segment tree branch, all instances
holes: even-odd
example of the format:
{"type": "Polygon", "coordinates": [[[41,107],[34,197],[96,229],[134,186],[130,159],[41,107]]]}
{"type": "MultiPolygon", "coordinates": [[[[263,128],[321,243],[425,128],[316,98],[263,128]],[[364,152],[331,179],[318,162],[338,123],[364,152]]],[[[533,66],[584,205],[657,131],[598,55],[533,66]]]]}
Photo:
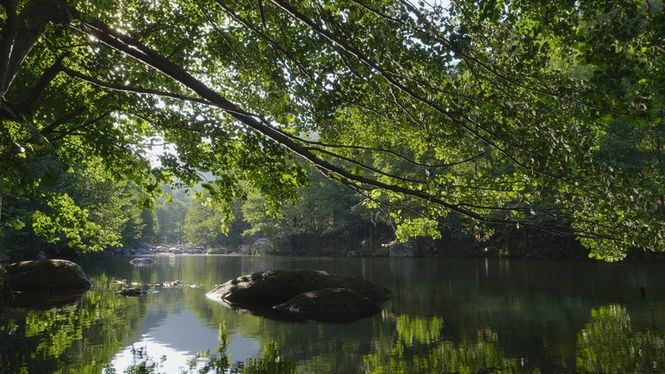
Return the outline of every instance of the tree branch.
{"type": "Polygon", "coordinates": [[[81,105],[73,110],[57,118],[48,125],[43,128],[40,132],[41,135],[45,137],[52,133],[55,129],[61,125],[70,121],[83,114],[89,108],[85,105],[81,105]]]}
{"type": "MultiPolygon", "coordinates": [[[[46,28],[49,23],[67,23],[71,19],[78,16],[78,12],[64,1],[60,0],[30,0],[23,9],[16,22],[16,28],[13,34],[13,38],[8,38],[12,35],[8,32],[6,41],[3,36],[3,48],[9,46],[9,54],[0,56],[7,60],[2,61],[2,67],[0,79],[0,96],[4,97],[18,73],[22,63],[46,28]]],[[[13,0],[5,0],[10,2],[13,0]]]]}
{"type": "Polygon", "coordinates": [[[334,35],[329,31],[322,28],[300,12],[291,5],[281,0],[270,0],[277,6],[289,15],[300,22],[334,46],[349,54],[373,71],[379,73],[388,83],[414,99],[430,107],[453,123],[459,126],[465,131],[503,154],[518,166],[528,170],[532,170],[544,175],[558,179],[559,177],[545,171],[526,165],[510,152],[503,146],[494,140],[495,139],[508,143],[510,142],[500,137],[493,131],[482,125],[470,120],[468,117],[448,110],[437,103],[418,93],[395,78],[393,74],[385,69],[377,63],[366,56],[359,50],[334,35]]]}
{"type": "Polygon", "coordinates": [[[325,149],[314,147],[307,147],[306,149],[310,151],[319,152],[344,161],[380,175],[410,183],[419,184],[424,184],[428,182],[424,180],[418,180],[405,177],[385,172],[379,169],[350,158],[330,151],[325,149]]]}
{"type": "Polygon", "coordinates": [[[66,55],[61,55],[41,76],[31,91],[21,100],[17,106],[17,112],[22,115],[33,111],[36,104],[43,94],[52,80],[56,77],[58,73],[62,71],[62,63],[66,55]]]}
{"type": "Polygon", "coordinates": [[[94,117],[91,119],[87,119],[82,122],[78,125],[66,130],[67,131],[52,130],[51,133],[55,133],[58,135],[52,138],[55,140],[61,139],[67,136],[77,134],[84,135],[76,132],[84,127],[92,125],[100,121],[105,118],[115,110],[108,110],[103,112],[99,115],[94,117]]]}
{"type": "Polygon", "coordinates": [[[166,91],[162,91],[148,88],[136,87],[103,81],[66,67],[62,67],[61,70],[71,77],[87,82],[100,87],[115,91],[126,93],[146,94],[147,95],[165,97],[185,101],[187,101],[210,105],[209,102],[200,98],[183,95],[166,91]]]}
{"type": "MultiPolygon", "coordinates": [[[[354,185],[364,185],[382,189],[411,198],[434,204],[456,213],[470,218],[480,222],[512,225],[519,224],[523,226],[544,230],[541,226],[527,222],[506,218],[489,217],[455,203],[448,202],[442,197],[426,191],[384,182],[371,178],[355,174],[318,157],[309,149],[259,117],[246,112],[190,74],[182,67],[165,58],[156,51],[142,44],[138,41],[126,35],[121,34],[105,25],[96,21],[90,22],[82,22],[71,27],[83,33],[93,36],[110,47],[123,53],[157,70],[195,92],[204,100],[225,112],[238,121],[315,165],[317,169],[332,178],[345,180],[354,185]]],[[[597,237],[601,235],[592,233],[597,237]]]]}

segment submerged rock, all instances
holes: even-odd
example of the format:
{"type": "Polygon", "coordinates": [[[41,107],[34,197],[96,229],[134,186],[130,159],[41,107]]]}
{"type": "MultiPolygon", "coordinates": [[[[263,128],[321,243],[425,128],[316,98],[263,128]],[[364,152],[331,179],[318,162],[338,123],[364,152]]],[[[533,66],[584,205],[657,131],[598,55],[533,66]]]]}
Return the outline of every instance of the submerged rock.
{"type": "Polygon", "coordinates": [[[274,270],[254,273],[236,278],[218,286],[207,294],[209,298],[219,301],[232,308],[245,309],[256,314],[282,319],[304,319],[348,321],[368,316],[381,310],[379,304],[391,297],[391,291],[360,278],[327,274],[323,271],[301,270],[274,270]],[[347,313],[352,307],[356,307],[357,312],[347,313]]]}
{"type": "Polygon", "coordinates": [[[87,276],[80,266],[68,260],[56,259],[45,260],[27,261],[14,263],[6,266],[6,286],[11,292],[34,293],[67,292],[78,292],[87,290],[92,286],[87,276]]]}
{"type": "Polygon", "coordinates": [[[185,285],[182,281],[178,280],[173,280],[175,281],[168,281],[162,282],[162,287],[167,288],[180,288],[184,286],[185,285]]]}
{"type": "Polygon", "coordinates": [[[183,288],[200,288],[199,284],[187,284],[179,280],[158,282],[154,283],[142,283],[136,282],[128,283],[127,280],[115,280],[113,283],[122,287],[116,292],[123,296],[141,296],[153,293],[158,293],[157,289],[168,288],[182,289],[183,288]]]}
{"type": "Polygon", "coordinates": [[[128,262],[132,265],[137,266],[149,266],[153,264],[154,264],[154,260],[150,259],[151,258],[140,257],[139,258],[135,258],[128,262]]]}
{"type": "Polygon", "coordinates": [[[140,287],[122,287],[117,293],[123,296],[141,296],[145,295],[149,293],[149,289],[148,288],[140,287]]]}
{"type": "Polygon", "coordinates": [[[302,319],[307,319],[321,321],[347,321],[371,316],[377,313],[381,310],[381,305],[378,303],[369,299],[350,289],[344,288],[329,288],[316,291],[308,292],[300,294],[289,300],[273,307],[277,311],[289,313],[302,319]]]}

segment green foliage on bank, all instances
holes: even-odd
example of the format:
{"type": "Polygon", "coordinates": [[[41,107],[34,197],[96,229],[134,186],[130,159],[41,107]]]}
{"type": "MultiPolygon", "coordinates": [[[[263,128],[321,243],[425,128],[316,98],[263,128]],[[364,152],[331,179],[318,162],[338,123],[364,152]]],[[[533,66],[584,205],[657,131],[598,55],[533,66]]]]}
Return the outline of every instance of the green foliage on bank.
{"type": "Polygon", "coordinates": [[[143,215],[150,214],[147,205],[148,197],[134,185],[122,180],[118,180],[97,162],[92,162],[84,169],[58,169],[63,174],[48,183],[40,183],[29,192],[22,194],[5,193],[3,197],[3,207],[0,237],[0,246],[4,255],[23,256],[35,255],[39,251],[48,249],[66,254],[87,253],[102,250],[109,247],[119,247],[132,244],[140,240],[147,234],[148,226],[144,221],[143,215]]]}

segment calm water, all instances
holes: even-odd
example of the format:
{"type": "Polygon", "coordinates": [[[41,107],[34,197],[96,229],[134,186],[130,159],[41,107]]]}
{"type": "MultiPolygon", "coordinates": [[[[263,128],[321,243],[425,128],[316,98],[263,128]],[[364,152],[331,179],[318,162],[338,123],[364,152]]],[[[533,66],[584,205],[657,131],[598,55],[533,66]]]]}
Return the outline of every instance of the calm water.
{"type": "Polygon", "coordinates": [[[540,372],[665,372],[665,265],[603,264],[473,259],[441,259],[234,257],[158,257],[156,266],[139,269],[128,264],[128,257],[81,262],[96,286],[77,304],[44,311],[11,310],[0,316],[0,372],[46,373],[51,372],[94,373],[135,371],[139,362],[152,364],[157,372],[180,373],[200,366],[207,360],[205,352],[222,352],[232,365],[268,372],[343,373],[540,372]],[[237,275],[275,268],[323,269],[333,273],[360,276],[393,290],[394,296],[380,315],[348,324],[292,323],[274,321],[227,309],[205,298],[205,292],[237,275]],[[195,289],[164,289],[140,299],[116,296],[114,278],[143,283],[178,279],[203,286],[195,289]],[[639,286],[647,287],[648,297],[639,296],[639,286]]]}

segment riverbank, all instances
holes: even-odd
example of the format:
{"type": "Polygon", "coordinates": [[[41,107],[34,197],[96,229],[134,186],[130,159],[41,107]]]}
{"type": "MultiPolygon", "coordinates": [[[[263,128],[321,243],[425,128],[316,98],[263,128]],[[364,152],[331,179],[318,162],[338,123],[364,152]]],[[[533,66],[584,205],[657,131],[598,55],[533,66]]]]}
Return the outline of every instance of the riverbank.
{"type": "MultiPolygon", "coordinates": [[[[237,247],[218,247],[208,248],[183,244],[145,244],[131,248],[114,249],[91,255],[92,256],[127,256],[172,255],[202,255],[257,256],[269,255],[284,256],[351,257],[417,257],[537,259],[597,261],[589,258],[589,251],[572,237],[558,236],[534,230],[509,230],[495,234],[491,239],[481,242],[467,236],[447,232],[440,239],[422,238],[411,239],[404,243],[391,240],[390,236],[377,234],[373,239],[334,234],[324,236],[306,235],[296,235],[284,238],[274,238],[259,237],[237,247]]],[[[665,261],[665,254],[649,252],[634,248],[628,252],[624,262],[665,261]]]]}
{"type": "MultiPolygon", "coordinates": [[[[386,228],[377,229],[369,235],[366,230],[354,232],[350,230],[323,235],[303,234],[272,238],[268,237],[255,237],[245,238],[244,242],[238,246],[208,247],[197,245],[160,243],[156,244],[140,243],[123,248],[108,249],[101,252],[84,255],[88,257],[112,257],[123,256],[130,257],[164,255],[202,255],[257,256],[269,255],[284,256],[353,257],[431,257],[454,258],[499,258],[522,259],[568,259],[586,261],[595,261],[589,258],[589,251],[571,236],[558,236],[532,229],[505,229],[497,232],[488,240],[478,241],[470,236],[456,232],[445,232],[440,239],[420,237],[401,243],[394,240],[393,232],[386,228]]],[[[631,249],[623,262],[665,261],[665,254],[644,251],[639,249],[631,249]]],[[[79,256],[69,253],[49,253],[41,251],[36,258],[75,258],[79,256]]],[[[28,258],[5,259],[0,262],[7,263],[28,258]]]]}

